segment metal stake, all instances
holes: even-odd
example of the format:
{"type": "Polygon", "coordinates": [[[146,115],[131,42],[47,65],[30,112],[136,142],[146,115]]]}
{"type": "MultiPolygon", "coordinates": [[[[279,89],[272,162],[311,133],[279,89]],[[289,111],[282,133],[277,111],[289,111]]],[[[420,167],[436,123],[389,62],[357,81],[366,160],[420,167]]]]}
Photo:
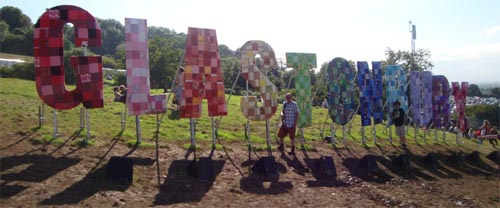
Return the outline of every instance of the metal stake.
{"type": "Polygon", "coordinates": [[[415,143],[418,143],[417,136],[418,129],[416,125],[414,125],[414,135],[415,143]]]}
{"type": "Polygon", "coordinates": [[[88,143],[88,141],[91,137],[90,126],[90,116],[88,110],[85,110],[86,114],[86,122],[87,126],[86,124],[87,128],[86,126],[87,129],[86,140],[83,142],[88,143]]]}
{"type": "Polygon", "coordinates": [[[366,145],[365,128],[363,125],[361,128],[362,142],[363,145],[366,145]]]}
{"type": "Polygon", "coordinates": [[[245,125],[245,131],[247,138],[247,142],[249,150],[249,151],[251,150],[251,146],[250,133],[250,122],[249,119],[245,125]]]}
{"type": "Polygon", "coordinates": [[[331,131],[332,144],[336,144],[335,131],[335,126],[336,125],[332,124],[330,129],[331,131]]]}
{"type": "Polygon", "coordinates": [[[136,116],[136,129],[137,143],[136,141],[137,145],[141,143],[141,135],[140,120],[139,116],[136,116]]]}
{"type": "Polygon", "coordinates": [[[427,130],[424,130],[424,143],[426,143],[426,139],[427,135],[430,130],[429,129],[425,129],[427,130]]]}
{"type": "Polygon", "coordinates": [[[197,149],[196,148],[195,141],[195,123],[196,121],[192,118],[190,118],[190,128],[191,144],[191,148],[197,149]]]}
{"type": "Polygon", "coordinates": [[[53,116],[54,132],[53,137],[56,138],[58,137],[58,133],[57,118],[57,113],[56,109],[53,109],[53,116]]]}
{"type": "Polygon", "coordinates": [[[389,137],[389,141],[391,145],[393,144],[392,131],[391,126],[388,126],[387,129],[388,129],[389,137]]]}
{"type": "Polygon", "coordinates": [[[304,146],[305,142],[303,128],[300,128],[299,130],[300,136],[300,140],[301,146],[304,146]]]}
{"type": "Polygon", "coordinates": [[[269,133],[270,128],[269,124],[269,120],[266,120],[266,136],[267,148],[269,156],[270,158],[272,155],[270,140],[270,131],[269,133]]]}
{"type": "Polygon", "coordinates": [[[80,110],[80,130],[83,130],[85,127],[85,107],[82,107],[80,110]]]}
{"type": "Polygon", "coordinates": [[[346,125],[342,126],[343,135],[343,139],[344,145],[345,147],[347,145],[346,136],[345,126],[346,125]]]}
{"type": "Polygon", "coordinates": [[[42,103],[39,107],[39,127],[42,127],[44,123],[45,118],[44,115],[44,104],[42,103]]]}
{"type": "Polygon", "coordinates": [[[446,143],[446,140],[445,131],[446,133],[445,129],[442,130],[443,138],[443,143],[447,144],[446,143]]]}
{"type": "Polygon", "coordinates": [[[125,105],[125,109],[123,112],[122,110],[120,114],[121,116],[121,131],[124,131],[125,130],[126,116],[127,111],[127,107],[125,105]]]}
{"type": "Polygon", "coordinates": [[[437,128],[435,128],[434,133],[434,137],[435,143],[438,143],[437,135],[438,131],[437,128]]]}
{"type": "Polygon", "coordinates": [[[212,134],[212,147],[215,148],[216,146],[216,124],[213,117],[211,117],[212,134]]]}

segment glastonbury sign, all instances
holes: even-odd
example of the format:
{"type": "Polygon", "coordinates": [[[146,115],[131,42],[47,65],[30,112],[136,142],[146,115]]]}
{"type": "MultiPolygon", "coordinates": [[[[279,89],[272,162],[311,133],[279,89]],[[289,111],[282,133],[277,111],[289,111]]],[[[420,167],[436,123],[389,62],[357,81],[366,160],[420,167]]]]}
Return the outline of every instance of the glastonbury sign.
{"type": "MultiPolygon", "coordinates": [[[[450,105],[448,101],[451,91],[448,79],[442,75],[433,75],[429,72],[408,72],[400,66],[390,65],[382,69],[381,62],[372,62],[371,71],[367,62],[357,62],[357,72],[346,59],[338,57],[331,60],[326,68],[329,95],[327,99],[330,118],[337,124],[344,126],[350,121],[355,113],[360,113],[362,126],[368,125],[381,123],[385,112],[389,125],[391,122],[389,114],[392,110],[392,104],[399,100],[403,109],[410,114],[416,126],[426,126],[432,121],[437,128],[449,126],[450,112],[450,105]],[[359,90],[359,110],[356,106],[356,86],[359,90]],[[408,88],[411,96],[407,97],[408,88]]],[[[75,90],[66,91],[63,58],[64,51],[62,29],[66,23],[73,23],[75,30],[75,46],[80,47],[101,47],[101,29],[96,19],[84,9],[74,6],[57,6],[45,11],[34,26],[34,49],[36,89],[41,100],[56,110],[69,110],[81,104],[86,108],[104,108],[103,94],[102,58],[98,56],[87,56],[71,57],[71,65],[75,71],[77,81],[75,90]]],[[[216,33],[214,29],[188,27],[184,64],[185,68],[181,107],[181,118],[195,118],[201,116],[201,100],[207,98],[209,117],[227,115],[221,64],[216,33]]],[[[152,114],[165,113],[167,104],[165,94],[151,95],[150,90],[148,62],[147,27],[146,20],[126,18],[125,35],[127,71],[127,104],[130,115],[152,114]]],[[[240,106],[243,113],[249,120],[257,121],[268,120],[276,113],[278,105],[278,89],[263,72],[277,67],[276,56],[271,46],[263,40],[251,40],[242,45],[240,52],[241,76],[247,80],[252,87],[257,88],[263,103],[261,107],[257,105],[258,100],[256,96],[242,96],[240,106]],[[261,56],[261,69],[257,66],[256,55],[261,56]]],[[[310,126],[312,122],[310,69],[316,67],[316,54],[298,53],[287,53],[287,66],[296,69],[296,96],[300,104],[301,115],[299,127],[310,126]]],[[[467,94],[467,81],[460,86],[453,81],[453,94],[457,102],[458,122],[461,129],[465,130],[464,100],[467,94]]]]}

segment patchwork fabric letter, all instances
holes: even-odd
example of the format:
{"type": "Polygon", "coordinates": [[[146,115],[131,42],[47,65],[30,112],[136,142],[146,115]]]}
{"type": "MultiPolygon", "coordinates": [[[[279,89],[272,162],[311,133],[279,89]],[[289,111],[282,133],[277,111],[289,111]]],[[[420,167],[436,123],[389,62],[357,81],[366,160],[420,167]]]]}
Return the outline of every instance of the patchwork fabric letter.
{"type": "Polygon", "coordinates": [[[241,76],[245,78],[253,88],[257,88],[262,99],[262,106],[258,107],[257,104],[258,101],[256,96],[241,96],[241,109],[246,117],[250,120],[255,121],[260,121],[267,120],[273,116],[277,110],[278,102],[278,91],[276,87],[259,69],[256,62],[256,55],[259,54],[261,61],[261,66],[263,70],[267,70],[277,66],[274,51],[265,41],[252,40],[245,43],[241,48],[241,57],[240,61],[241,65],[241,76]]]}
{"type": "Polygon", "coordinates": [[[148,45],[147,26],[145,19],[137,19],[125,18],[125,37],[126,57],[127,79],[127,96],[126,101],[128,109],[129,115],[153,114],[166,112],[166,94],[152,95],[150,93],[149,55],[148,45]]]}
{"type": "Polygon", "coordinates": [[[201,117],[201,108],[203,99],[207,99],[208,109],[208,114],[210,117],[217,116],[223,116],[227,115],[227,111],[225,97],[225,89],[222,76],[222,70],[221,66],[217,40],[216,31],[212,29],[194,28],[189,26],[188,31],[185,56],[184,87],[182,92],[181,109],[181,118],[190,118],[201,117]]]}
{"type": "Polygon", "coordinates": [[[291,67],[296,70],[295,85],[295,96],[300,112],[298,122],[297,124],[299,128],[303,127],[312,126],[312,118],[311,95],[311,83],[310,78],[311,76],[310,69],[317,67],[316,54],[306,53],[286,53],[287,67],[291,67]]]}
{"type": "Polygon", "coordinates": [[[77,106],[81,103],[87,108],[102,108],[104,104],[103,101],[103,87],[102,60],[100,56],[87,56],[71,57],[71,65],[76,76],[76,88],[71,91],[66,90],[65,80],[63,32],[63,28],[66,23],[73,23],[75,34],[75,46],[79,47],[86,46],[101,47],[101,30],[97,21],[93,16],[84,9],[74,6],[64,6],[57,6],[47,10],[38,20],[34,27],[34,37],[33,41],[34,49],[35,81],[38,94],[44,103],[56,109],[63,110],[71,109],[77,106]]]}

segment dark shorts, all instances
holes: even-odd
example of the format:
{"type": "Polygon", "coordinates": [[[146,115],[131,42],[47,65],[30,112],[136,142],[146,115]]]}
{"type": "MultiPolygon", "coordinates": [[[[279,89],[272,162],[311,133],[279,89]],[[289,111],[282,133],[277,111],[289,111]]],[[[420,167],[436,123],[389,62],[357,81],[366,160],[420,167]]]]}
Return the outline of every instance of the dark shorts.
{"type": "Polygon", "coordinates": [[[280,127],[280,132],[278,133],[278,137],[282,138],[288,136],[291,138],[294,138],[295,136],[296,128],[292,127],[288,128],[289,127],[282,127],[281,129],[280,127]]]}

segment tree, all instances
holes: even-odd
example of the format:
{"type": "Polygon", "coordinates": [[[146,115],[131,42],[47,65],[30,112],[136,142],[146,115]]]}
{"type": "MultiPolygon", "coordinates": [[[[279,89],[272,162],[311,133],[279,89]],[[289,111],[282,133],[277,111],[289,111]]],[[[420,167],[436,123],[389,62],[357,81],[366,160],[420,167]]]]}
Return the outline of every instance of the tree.
{"type": "Polygon", "coordinates": [[[324,98],[326,98],[328,94],[328,84],[327,75],[326,71],[328,66],[328,62],[324,62],[321,66],[319,72],[315,74],[311,74],[311,76],[312,92],[314,97],[314,93],[316,93],[314,99],[313,97],[312,103],[315,106],[320,106],[322,103],[324,98]],[[314,81],[313,83],[313,79],[314,77],[314,81]]]}
{"type": "Polygon", "coordinates": [[[5,6],[0,9],[0,19],[8,24],[9,26],[8,30],[12,33],[15,29],[19,28],[24,29],[30,28],[32,27],[32,23],[30,18],[26,15],[18,8],[10,6],[5,6]]]}
{"type": "Polygon", "coordinates": [[[468,95],[471,96],[475,96],[482,97],[483,95],[480,90],[478,85],[474,84],[470,84],[468,87],[468,95]]]}
{"type": "Polygon", "coordinates": [[[227,46],[222,44],[218,46],[220,56],[221,60],[223,58],[231,57],[235,57],[235,51],[233,51],[227,46]]]}
{"type": "Polygon", "coordinates": [[[19,34],[17,35],[12,33],[8,33],[0,44],[1,45],[0,50],[1,52],[6,53],[18,54],[22,55],[33,56],[33,28],[28,29],[18,30],[16,31],[19,33],[25,33],[23,34],[19,34]]]}
{"type": "Polygon", "coordinates": [[[236,79],[238,78],[233,94],[237,94],[239,95],[241,90],[245,88],[246,84],[246,83],[245,79],[241,76],[237,77],[240,70],[240,60],[235,57],[228,57],[226,58],[221,58],[221,63],[222,73],[224,81],[224,85],[226,89],[226,93],[230,93],[230,91],[236,79]]]}
{"type": "Polygon", "coordinates": [[[125,43],[123,42],[117,46],[116,51],[116,52],[113,57],[116,61],[116,68],[121,69],[125,69],[126,67],[126,56],[125,43]]]}
{"type": "Polygon", "coordinates": [[[466,106],[466,110],[465,112],[468,119],[469,124],[474,128],[478,127],[482,124],[483,120],[488,120],[494,126],[498,126],[500,121],[500,106],[496,105],[473,105],[469,106],[466,106]]]}
{"type": "Polygon", "coordinates": [[[32,56],[33,54],[33,25],[30,19],[27,15],[23,14],[21,10],[15,7],[5,6],[0,9],[0,46],[0,52],[18,54],[32,56]]]}
{"type": "Polygon", "coordinates": [[[500,87],[496,87],[492,89],[490,93],[492,94],[490,95],[496,98],[500,98],[500,87]]]}
{"type": "Polygon", "coordinates": [[[114,56],[118,45],[124,42],[124,27],[121,23],[116,20],[110,19],[105,20],[97,18],[97,20],[101,29],[102,41],[102,47],[94,47],[90,49],[95,53],[101,55],[107,55],[114,56]]]}
{"type": "Polygon", "coordinates": [[[386,60],[383,60],[382,63],[383,68],[388,65],[399,65],[403,67],[407,71],[431,71],[434,66],[431,60],[431,52],[427,49],[418,49],[413,56],[413,62],[412,60],[412,56],[411,52],[407,51],[400,51],[402,50],[395,51],[388,47],[385,51],[386,60]]]}
{"type": "Polygon", "coordinates": [[[0,20],[0,42],[3,42],[5,38],[9,33],[8,28],[9,30],[9,25],[4,21],[0,20]]]}
{"type": "Polygon", "coordinates": [[[173,43],[172,47],[177,48],[184,49],[186,45],[186,41],[187,35],[183,33],[177,33],[174,31],[167,28],[161,27],[150,26],[149,28],[148,26],[148,38],[151,39],[158,36],[159,37],[165,38],[174,41],[171,43],[173,43]]]}
{"type": "Polygon", "coordinates": [[[179,60],[181,60],[183,50],[179,48],[175,48],[174,46],[179,44],[176,39],[172,39],[156,36],[149,40],[149,56],[150,78],[151,88],[161,88],[170,87],[174,78],[174,76],[179,66],[179,60]]]}

